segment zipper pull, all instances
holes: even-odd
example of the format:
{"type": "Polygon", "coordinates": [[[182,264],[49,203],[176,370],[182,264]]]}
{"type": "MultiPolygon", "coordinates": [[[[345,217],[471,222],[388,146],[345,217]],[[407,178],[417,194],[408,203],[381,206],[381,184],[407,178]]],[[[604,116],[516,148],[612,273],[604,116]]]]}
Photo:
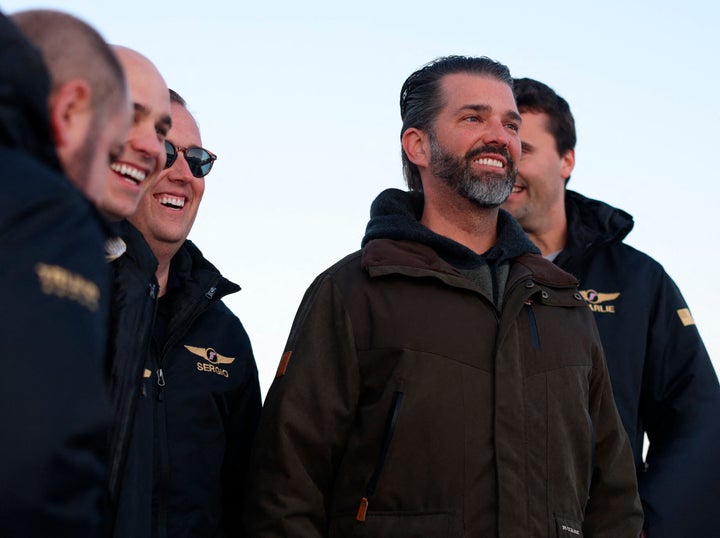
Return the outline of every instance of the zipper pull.
{"type": "Polygon", "coordinates": [[[212,287],[206,292],[205,297],[208,299],[212,299],[214,296],[217,290],[217,288],[216,287],[212,287]]]}
{"type": "Polygon", "coordinates": [[[156,371],[158,379],[157,382],[160,387],[164,387],[165,385],[165,381],[162,368],[158,368],[157,373],[156,371]]]}
{"type": "Polygon", "coordinates": [[[369,502],[367,498],[363,497],[360,502],[360,505],[357,512],[356,516],[356,520],[360,522],[364,522],[365,520],[369,502]]]}

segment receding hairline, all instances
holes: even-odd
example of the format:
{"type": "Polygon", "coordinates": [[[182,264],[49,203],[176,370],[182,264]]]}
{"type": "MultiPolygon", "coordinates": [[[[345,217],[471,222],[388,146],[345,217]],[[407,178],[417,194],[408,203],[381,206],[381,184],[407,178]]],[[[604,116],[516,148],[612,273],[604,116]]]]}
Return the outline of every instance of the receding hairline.
{"type": "Polygon", "coordinates": [[[142,86],[146,87],[150,84],[157,84],[158,96],[160,91],[166,96],[168,104],[167,113],[162,116],[158,121],[158,123],[169,128],[172,124],[170,112],[170,99],[166,82],[159,70],[151,60],[141,53],[134,49],[120,45],[112,45],[111,47],[125,72],[128,83],[130,94],[130,99],[133,103],[134,108],[136,112],[150,114],[151,110],[144,104],[139,102],[135,95],[133,95],[133,85],[142,82],[142,86]]]}
{"type": "MultiPolygon", "coordinates": [[[[514,104],[513,85],[489,73],[480,73],[469,71],[459,72],[447,73],[438,79],[438,85],[440,90],[439,97],[439,102],[442,109],[448,106],[447,97],[447,80],[451,78],[457,78],[466,76],[494,81],[507,87],[514,104]]],[[[455,112],[466,110],[484,111],[489,108],[489,105],[482,103],[462,103],[455,112]]],[[[520,123],[522,122],[521,112],[517,109],[510,109],[501,111],[502,114],[520,123]]]]}

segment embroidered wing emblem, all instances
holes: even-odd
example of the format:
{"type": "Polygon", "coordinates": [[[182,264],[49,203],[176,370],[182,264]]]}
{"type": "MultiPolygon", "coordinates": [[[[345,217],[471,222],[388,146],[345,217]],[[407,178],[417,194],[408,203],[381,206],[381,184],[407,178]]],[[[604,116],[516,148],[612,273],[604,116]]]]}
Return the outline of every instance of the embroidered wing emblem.
{"type": "Polygon", "coordinates": [[[226,357],[218,353],[212,348],[205,348],[186,345],[184,347],[194,354],[203,358],[212,364],[230,364],[234,362],[235,358],[226,357]]]}
{"type": "Polygon", "coordinates": [[[606,293],[598,292],[594,290],[579,290],[579,292],[587,302],[594,304],[598,304],[616,299],[620,296],[620,292],[614,293],[606,293]]]}

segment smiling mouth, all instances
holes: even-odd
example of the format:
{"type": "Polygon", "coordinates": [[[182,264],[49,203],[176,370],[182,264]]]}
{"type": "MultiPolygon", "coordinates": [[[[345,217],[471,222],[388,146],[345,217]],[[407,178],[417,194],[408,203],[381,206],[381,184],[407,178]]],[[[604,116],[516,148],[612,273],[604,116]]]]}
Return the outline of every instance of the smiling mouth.
{"type": "Polygon", "coordinates": [[[121,176],[129,183],[134,185],[138,185],[144,181],[146,177],[146,173],[144,171],[130,165],[119,163],[113,163],[109,166],[112,170],[121,176]]]}
{"type": "Polygon", "coordinates": [[[184,197],[179,197],[167,195],[162,195],[157,198],[160,204],[164,206],[169,208],[178,210],[183,208],[185,204],[186,200],[184,197]]]}
{"type": "Polygon", "coordinates": [[[511,194],[516,194],[521,192],[525,190],[525,187],[520,185],[515,184],[512,189],[511,194]]]}
{"type": "Polygon", "coordinates": [[[504,168],[504,163],[497,159],[485,157],[475,159],[472,161],[478,164],[497,168],[502,169],[504,168]]]}

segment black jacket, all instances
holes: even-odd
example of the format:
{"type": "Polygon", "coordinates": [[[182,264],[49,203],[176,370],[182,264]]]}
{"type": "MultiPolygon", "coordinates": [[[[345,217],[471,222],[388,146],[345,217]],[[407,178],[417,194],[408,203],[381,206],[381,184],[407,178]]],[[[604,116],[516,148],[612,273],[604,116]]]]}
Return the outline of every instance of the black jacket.
{"type": "Polygon", "coordinates": [[[11,22],[0,13],[0,157],[3,184],[0,199],[0,358],[3,367],[0,377],[0,405],[2,436],[0,447],[0,536],[95,537],[100,531],[100,505],[106,477],[105,444],[111,417],[105,370],[109,288],[109,275],[103,257],[104,227],[95,210],[61,173],[51,140],[47,104],[50,82],[38,52],[25,41],[11,22]]]}
{"type": "Polygon", "coordinates": [[[119,515],[116,536],[141,537],[234,537],[240,535],[239,508],[244,487],[248,454],[261,408],[261,399],[256,366],[249,339],[240,321],[221,301],[222,296],[238,291],[239,287],[224,278],[189,240],[172,259],[167,292],[158,302],[137,410],[127,465],[128,473],[132,469],[134,483],[122,485],[134,498],[134,506],[122,505],[130,509],[119,515]]]}
{"type": "MultiPolygon", "coordinates": [[[[115,411],[115,418],[110,438],[109,469],[110,524],[118,529],[126,529],[136,518],[128,518],[125,514],[134,513],[149,502],[149,498],[144,499],[140,493],[149,489],[152,483],[148,470],[126,464],[129,457],[134,463],[138,459],[127,454],[131,450],[146,452],[137,438],[131,447],[137,405],[150,347],[152,329],[159,289],[156,278],[157,260],[139,231],[126,220],[116,224],[115,231],[125,244],[125,252],[111,263],[113,278],[113,292],[111,314],[110,359],[110,388],[115,411]]],[[[132,536],[119,530],[119,535],[132,536]]]]}
{"type": "Polygon", "coordinates": [[[645,526],[651,538],[690,536],[720,536],[720,520],[715,506],[720,496],[720,470],[715,453],[706,445],[714,439],[716,448],[720,440],[719,393],[717,376],[683,297],[675,284],[655,260],[622,242],[633,227],[632,217],[623,211],[571,191],[566,191],[566,210],[569,236],[566,247],[557,258],[556,263],[579,279],[579,289],[589,302],[598,325],[612,381],[616,404],[632,444],[646,519],[645,526]],[[643,437],[646,432],[650,442],[647,461],[643,463],[643,437]]]}

